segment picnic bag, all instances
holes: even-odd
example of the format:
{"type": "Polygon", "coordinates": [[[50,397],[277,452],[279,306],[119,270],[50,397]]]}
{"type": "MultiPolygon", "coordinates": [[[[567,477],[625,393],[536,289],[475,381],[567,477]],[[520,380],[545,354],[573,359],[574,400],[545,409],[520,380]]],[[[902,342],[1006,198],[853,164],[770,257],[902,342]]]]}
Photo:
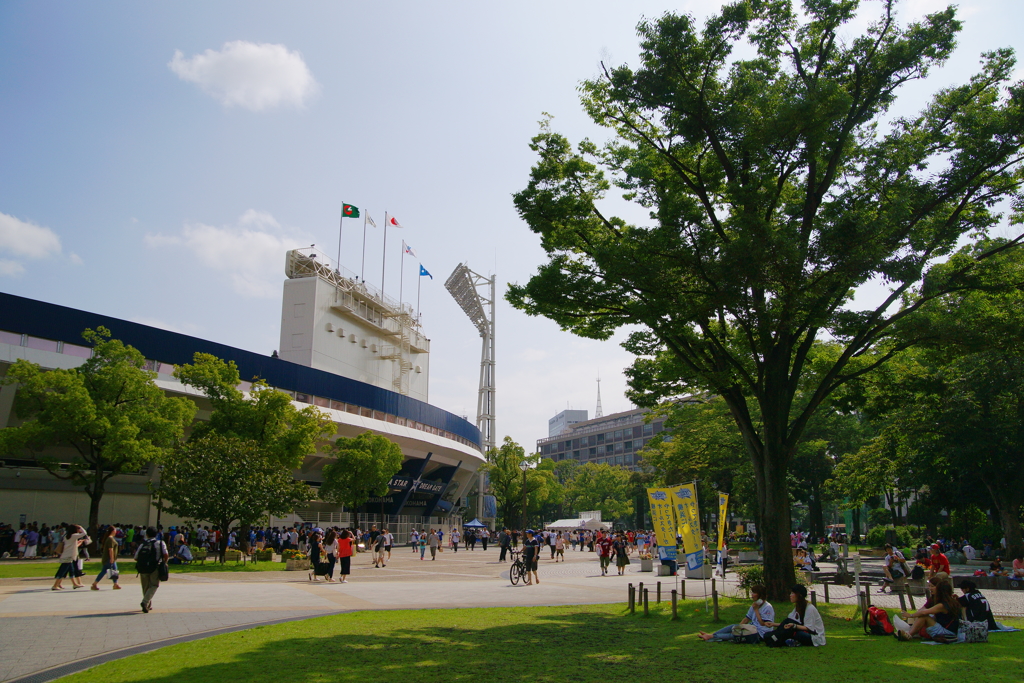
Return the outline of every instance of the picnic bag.
{"type": "Polygon", "coordinates": [[[887,611],[872,605],[864,612],[863,619],[863,624],[865,633],[871,635],[891,635],[894,631],[894,627],[889,618],[887,611]]]}
{"type": "Polygon", "coordinates": [[[979,643],[988,641],[988,625],[987,621],[968,621],[962,618],[959,622],[958,636],[957,641],[965,643],[979,643]]]}

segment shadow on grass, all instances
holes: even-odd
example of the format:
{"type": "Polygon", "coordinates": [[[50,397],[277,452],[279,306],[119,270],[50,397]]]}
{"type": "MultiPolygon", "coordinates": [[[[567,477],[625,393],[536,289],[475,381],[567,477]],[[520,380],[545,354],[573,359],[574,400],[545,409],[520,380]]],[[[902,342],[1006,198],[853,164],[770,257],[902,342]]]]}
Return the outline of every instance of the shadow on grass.
{"type": "Polygon", "coordinates": [[[260,628],[184,644],[114,662],[70,678],[75,681],[170,683],[237,680],[300,683],[311,681],[396,681],[419,683],[462,681],[573,681],[635,681],[653,677],[691,682],[730,679],[780,682],[816,680],[839,681],[894,680],[962,681],[981,668],[987,681],[1021,680],[1023,634],[1007,634],[986,645],[930,647],[865,636],[858,623],[835,617],[833,609],[824,609],[829,642],[824,648],[780,648],[703,643],[693,634],[737,621],[745,611],[744,605],[723,609],[723,622],[713,623],[697,603],[681,603],[681,622],[670,622],[664,605],[653,611],[650,618],[625,613],[619,606],[363,612],[260,628]]]}

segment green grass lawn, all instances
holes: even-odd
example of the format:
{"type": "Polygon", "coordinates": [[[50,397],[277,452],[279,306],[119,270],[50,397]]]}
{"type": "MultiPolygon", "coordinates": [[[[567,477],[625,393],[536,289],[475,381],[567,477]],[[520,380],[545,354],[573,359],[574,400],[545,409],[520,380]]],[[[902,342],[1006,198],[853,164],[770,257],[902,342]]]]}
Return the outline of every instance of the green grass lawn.
{"type": "Polygon", "coordinates": [[[504,681],[528,682],[571,681],[575,683],[657,680],[689,683],[730,681],[782,683],[891,681],[1020,681],[1024,670],[1024,633],[993,634],[988,644],[937,646],[897,642],[894,638],[865,636],[858,621],[847,621],[855,607],[822,605],[828,641],[824,648],[772,648],[701,642],[694,636],[698,629],[711,630],[740,619],[747,605],[727,600],[722,622],[714,625],[700,602],[680,603],[681,622],[670,622],[667,611],[653,606],[651,618],[628,614],[621,605],[358,612],[258,628],[179,645],[116,661],[59,680],[77,683],[182,683],[237,681],[279,683],[334,681],[429,683],[504,681]]]}
{"type": "MultiPolygon", "coordinates": [[[[248,563],[244,565],[229,561],[222,565],[215,561],[207,560],[205,564],[181,565],[168,565],[171,573],[249,572],[282,571],[286,568],[283,562],[270,562],[248,563]]],[[[0,578],[54,577],[59,565],[57,562],[22,562],[0,564],[0,578]]],[[[135,575],[135,560],[118,560],[118,567],[121,573],[127,575],[135,575]]],[[[102,564],[98,561],[86,561],[83,568],[87,575],[95,575],[100,571],[102,564]]]]}

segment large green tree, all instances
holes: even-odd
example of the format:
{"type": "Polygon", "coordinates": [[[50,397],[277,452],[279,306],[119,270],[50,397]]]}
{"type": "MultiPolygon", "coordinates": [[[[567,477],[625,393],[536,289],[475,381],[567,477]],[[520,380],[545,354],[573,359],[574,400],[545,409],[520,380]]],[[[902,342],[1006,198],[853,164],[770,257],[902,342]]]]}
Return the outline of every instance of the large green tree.
{"type": "MultiPolygon", "coordinates": [[[[174,375],[184,384],[198,390],[208,398],[212,409],[209,419],[195,423],[189,440],[201,440],[213,435],[250,443],[246,448],[251,457],[260,459],[253,465],[262,471],[273,469],[289,476],[303,465],[305,457],[318,451],[335,430],[335,426],[327,415],[314,406],[297,408],[289,395],[268,386],[264,381],[254,378],[247,394],[240,389],[241,381],[236,364],[205,353],[195,353],[192,363],[176,367],[174,375]]],[[[247,548],[250,519],[242,520],[241,545],[247,548]]],[[[210,495],[216,495],[212,488],[204,488],[210,495]]]]}
{"type": "Polygon", "coordinates": [[[18,385],[14,408],[23,423],[0,431],[0,452],[7,454],[63,449],[67,455],[40,457],[40,461],[51,475],[83,488],[90,500],[88,528],[94,532],[98,525],[99,508],[109,480],[117,475],[139,471],[153,463],[160,463],[183,436],[184,430],[194,417],[197,407],[189,399],[168,397],[153,381],[157,374],[145,369],[146,358],[138,350],[110,337],[110,331],[101,327],[86,331],[82,335],[93,347],[93,356],[77,368],[44,370],[36,364],[20,359],[11,366],[4,381],[18,385]]]}
{"type": "Polygon", "coordinates": [[[228,534],[236,521],[246,528],[267,514],[284,515],[311,498],[314,492],[306,483],[294,479],[291,472],[265,456],[262,445],[257,441],[210,433],[182,444],[168,460],[162,472],[160,490],[166,509],[181,517],[212,522],[222,531],[218,557],[223,563],[228,545],[228,534]]]}
{"type": "Polygon", "coordinates": [[[1022,88],[1007,82],[1016,64],[1011,49],[999,49],[985,55],[981,72],[965,84],[941,89],[916,117],[888,118],[900,86],[922,78],[951,54],[961,26],[952,7],[903,27],[895,20],[895,1],[878,2],[882,14],[863,35],[852,35],[849,25],[859,9],[856,0],[807,0],[800,15],[789,0],[748,0],[730,3],[700,28],[692,17],[670,14],[640,24],[640,67],[614,67],[581,86],[583,104],[591,119],[614,135],[604,148],[585,140],[576,149],[545,122],[531,145],[540,158],[514,204],[550,257],[526,285],[511,285],[507,297],[517,308],[550,318],[580,336],[606,340],[621,326],[639,326],[625,346],[639,357],[632,380],[635,400],[648,404],[697,390],[721,396],[737,424],[754,470],[765,550],[765,579],[771,599],[783,599],[795,578],[788,541],[790,464],[809,420],[837,387],[888,358],[885,353],[859,364],[896,321],[943,292],[935,289],[902,310],[893,308],[933,260],[949,253],[963,235],[984,232],[999,220],[998,199],[1021,201],[1022,88]],[[651,215],[641,226],[608,214],[602,201],[613,183],[651,215]],[[810,387],[800,386],[816,341],[827,335],[840,349],[810,387]],[[877,278],[890,290],[876,307],[858,311],[851,303],[851,290],[877,278]],[[733,46],[746,41],[754,49],[747,60],[733,56],[733,46]]]}
{"type": "Polygon", "coordinates": [[[322,500],[344,505],[353,510],[363,505],[371,495],[382,496],[387,494],[389,481],[401,469],[404,457],[400,446],[383,436],[368,431],[354,438],[339,437],[333,445],[334,462],[325,465],[323,469],[323,479],[319,494],[322,500]]]}
{"type": "Polygon", "coordinates": [[[561,502],[562,488],[556,477],[555,464],[550,460],[542,461],[539,454],[526,455],[525,449],[506,435],[500,447],[491,449],[486,455],[486,461],[480,468],[488,474],[489,489],[496,499],[500,517],[504,526],[511,529],[519,529],[524,518],[526,522],[537,521],[542,509],[551,502],[556,506],[561,502]],[[523,490],[524,473],[520,466],[525,461],[528,466],[525,476],[526,506],[524,515],[523,500],[523,490]]]}

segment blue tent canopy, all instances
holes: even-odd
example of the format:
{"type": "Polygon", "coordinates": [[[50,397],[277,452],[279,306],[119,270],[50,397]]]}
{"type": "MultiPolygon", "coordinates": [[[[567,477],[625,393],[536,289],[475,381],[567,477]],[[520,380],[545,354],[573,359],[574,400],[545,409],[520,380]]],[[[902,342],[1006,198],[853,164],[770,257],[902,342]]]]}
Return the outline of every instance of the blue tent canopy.
{"type": "Polygon", "coordinates": [[[478,519],[474,518],[473,520],[463,525],[464,527],[475,528],[486,528],[486,525],[480,522],[478,519]]]}

